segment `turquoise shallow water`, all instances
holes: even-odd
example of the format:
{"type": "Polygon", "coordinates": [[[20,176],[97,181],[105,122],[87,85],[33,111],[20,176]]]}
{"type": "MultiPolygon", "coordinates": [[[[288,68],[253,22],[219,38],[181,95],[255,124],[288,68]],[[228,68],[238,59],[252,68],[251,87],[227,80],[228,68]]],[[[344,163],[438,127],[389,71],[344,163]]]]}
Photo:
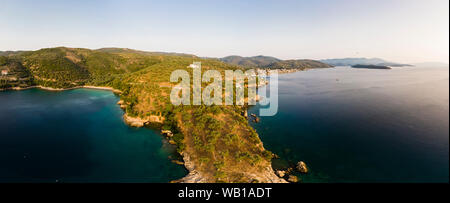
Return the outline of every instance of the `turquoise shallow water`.
{"type": "MultiPolygon", "coordinates": [[[[312,171],[309,175],[301,175],[302,182],[449,182],[449,69],[426,67],[398,68],[387,70],[353,69],[348,67],[338,67],[330,69],[312,70],[279,76],[279,113],[273,117],[261,117],[261,122],[253,125],[259,134],[266,148],[277,154],[282,158],[274,161],[274,168],[283,169],[301,160],[305,161],[312,171]]],[[[258,113],[259,106],[255,106],[249,113],[258,113]]]]}
{"type": "Polygon", "coordinates": [[[129,127],[123,123],[122,118],[123,111],[115,104],[119,98],[109,91],[82,89],[71,90],[60,92],[52,92],[35,89],[28,90],[0,92],[0,182],[148,182],[166,182],[183,177],[187,172],[184,168],[171,162],[169,156],[176,156],[171,146],[165,142],[164,138],[153,130],[144,128],[138,129],[129,127]]]}

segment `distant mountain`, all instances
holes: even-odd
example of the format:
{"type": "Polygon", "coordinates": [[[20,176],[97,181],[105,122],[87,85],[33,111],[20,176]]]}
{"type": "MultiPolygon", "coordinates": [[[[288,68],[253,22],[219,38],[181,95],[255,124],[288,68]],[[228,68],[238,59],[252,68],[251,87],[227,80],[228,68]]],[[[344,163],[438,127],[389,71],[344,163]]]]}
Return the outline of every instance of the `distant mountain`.
{"type": "Polygon", "coordinates": [[[0,51],[0,56],[7,56],[19,54],[25,52],[23,51],[0,51]]]}
{"type": "Polygon", "coordinates": [[[218,59],[224,62],[229,64],[241,66],[251,68],[258,68],[270,65],[271,64],[281,61],[281,60],[274,57],[259,55],[261,56],[245,57],[234,55],[230,56],[218,59]]]}
{"type": "Polygon", "coordinates": [[[385,61],[385,60],[378,58],[343,58],[339,59],[328,59],[320,60],[321,62],[334,66],[345,66],[364,65],[371,65],[388,66],[395,67],[406,66],[410,66],[412,65],[385,61]]]}
{"type": "MultiPolygon", "coordinates": [[[[130,53],[144,55],[150,55],[148,56],[154,55],[158,55],[177,56],[192,57],[196,57],[195,55],[182,53],[168,52],[155,52],[143,51],[125,48],[116,48],[112,47],[110,48],[104,48],[93,50],[96,51],[106,53],[114,54],[123,53],[130,53]]],[[[34,52],[32,51],[0,51],[0,56],[9,56],[21,54],[27,52],[34,52]]],[[[62,49],[67,48],[65,47],[55,47],[62,49]]],[[[78,49],[76,48],[70,48],[73,49],[78,49]]]]}
{"type": "Polygon", "coordinates": [[[177,56],[192,57],[196,57],[195,55],[182,53],[168,52],[155,52],[143,51],[125,48],[116,48],[112,47],[110,48],[103,48],[95,50],[98,51],[108,53],[132,53],[144,55],[160,55],[177,56]]]}
{"type": "Polygon", "coordinates": [[[322,68],[328,68],[333,67],[333,66],[323,63],[319,61],[304,59],[300,60],[286,60],[273,63],[266,66],[263,66],[263,68],[278,69],[303,69],[322,68]]]}
{"type": "Polygon", "coordinates": [[[235,56],[229,56],[218,59],[224,62],[229,64],[241,66],[249,68],[258,68],[281,69],[300,69],[321,68],[328,68],[333,66],[326,64],[319,61],[311,60],[281,60],[274,57],[259,55],[261,56],[245,57],[239,56],[233,55],[235,56]]]}

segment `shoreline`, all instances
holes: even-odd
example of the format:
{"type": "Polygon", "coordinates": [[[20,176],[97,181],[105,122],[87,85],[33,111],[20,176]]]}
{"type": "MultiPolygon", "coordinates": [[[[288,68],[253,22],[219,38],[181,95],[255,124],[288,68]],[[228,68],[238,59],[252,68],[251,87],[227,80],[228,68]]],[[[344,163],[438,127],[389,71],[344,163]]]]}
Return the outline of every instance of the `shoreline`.
{"type": "MultiPolygon", "coordinates": [[[[54,88],[41,86],[35,85],[37,86],[21,87],[16,87],[4,88],[0,89],[0,92],[5,91],[19,91],[31,89],[35,89],[35,88],[47,91],[58,92],[83,88],[88,89],[102,90],[111,91],[114,93],[122,93],[122,91],[115,89],[111,87],[93,86],[86,85],[84,86],[80,86],[68,88],[54,88]]],[[[124,110],[123,106],[123,100],[119,98],[119,102],[115,105],[119,105],[123,112],[122,119],[125,125],[130,127],[141,128],[147,125],[153,121],[151,120],[147,120],[136,117],[129,116],[124,110]]],[[[183,165],[188,172],[183,178],[175,180],[170,181],[169,183],[184,182],[180,180],[186,179],[190,179],[193,174],[199,175],[199,173],[194,170],[190,165],[189,158],[183,153],[178,153],[183,159],[183,165]]],[[[196,177],[202,180],[206,180],[201,175],[196,177]]],[[[158,133],[162,136],[165,136],[160,132],[158,133]]]]}
{"type": "MultiPolygon", "coordinates": [[[[179,179],[170,181],[170,183],[204,183],[208,182],[208,178],[204,176],[198,171],[190,160],[190,156],[182,151],[181,153],[177,153],[183,158],[183,165],[188,172],[184,177],[179,179]]],[[[36,86],[22,87],[16,87],[6,88],[0,89],[0,91],[6,91],[10,90],[17,91],[25,90],[37,88],[43,90],[57,92],[84,88],[89,89],[104,90],[111,91],[118,94],[122,93],[122,91],[115,89],[111,87],[97,86],[93,86],[87,85],[68,88],[54,88],[37,85],[36,86]]],[[[246,174],[250,177],[269,183],[289,183],[285,180],[277,176],[272,166],[270,164],[264,171],[259,174],[246,174]]],[[[130,116],[124,111],[122,118],[124,123],[129,126],[139,128],[144,127],[151,123],[162,123],[152,119],[143,119],[138,117],[134,117],[130,116]]],[[[301,70],[296,70],[294,71],[281,73],[286,74],[295,73],[301,70]]],[[[269,81],[262,85],[268,85],[269,81]]],[[[119,103],[115,104],[121,106],[119,99],[119,103]]],[[[164,136],[161,132],[160,134],[164,136]]],[[[120,109],[124,110],[123,108],[120,109]]]]}
{"type": "Polygon", "coordinates": [[[58,88],[46,87],[38,85],[34,86],[24,87],[14,87],[4,88],[0,89],[0,91],[9,91],[7,90],[18,91],[32,89],[37,88],[42,90],[58,92],[61,91],[71,90],[78,89],[83,89],[81,88],[89,89],[106,90],[111,91],[114,93],[122,93],[122,91],[110,87],[96,86],[88,86],[90,85],[72,87],[68,88],[58,88]]]}

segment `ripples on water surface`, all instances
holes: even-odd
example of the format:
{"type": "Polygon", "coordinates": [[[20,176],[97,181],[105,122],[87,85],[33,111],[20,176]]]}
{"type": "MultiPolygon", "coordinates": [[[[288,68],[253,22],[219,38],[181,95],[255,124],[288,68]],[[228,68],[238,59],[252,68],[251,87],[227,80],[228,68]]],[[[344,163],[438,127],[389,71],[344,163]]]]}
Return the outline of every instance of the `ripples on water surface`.
{"type": "MultiPolygon", "coordinates": [[[[449,156],[449,68],[405,67],[388,70],[354,69],[347,67],[337,67],[330,69],[312,70],[279,76],[279,113],[273,117],[262,117],[261,122],[253,125],[261,137],[265,147],[281,156],[280,160],[274,161],[274,168],[282,168],[303,159],[312,170],[312,174],[300,176],[304,182],[448,182],[449,156]]],[[[256,113],[258,107],[251,109],[251,113],[256,113]]]]}

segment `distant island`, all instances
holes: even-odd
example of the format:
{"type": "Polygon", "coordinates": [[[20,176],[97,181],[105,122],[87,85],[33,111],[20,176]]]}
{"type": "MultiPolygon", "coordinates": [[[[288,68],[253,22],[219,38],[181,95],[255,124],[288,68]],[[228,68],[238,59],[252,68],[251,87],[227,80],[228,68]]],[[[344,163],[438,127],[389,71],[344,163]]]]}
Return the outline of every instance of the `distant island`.
{"type": "Polygon", "coordinates": [[[379,65],[364,65],[359,64],[351,66],[353,68],[359,68],[374,69],[392,69],[391,67],[379,65]]]}
{"type": "Polygon", "coordinates": [[[392,62],[386,61],[382,59],[378,58],[339,58],[337,59],[326,59],[320,60],[321,62],[334,66],[345,66],[366,65],[385,66],[394,67],[398,67],[413,66],[409,64],[408,64],[392,62]]]}

